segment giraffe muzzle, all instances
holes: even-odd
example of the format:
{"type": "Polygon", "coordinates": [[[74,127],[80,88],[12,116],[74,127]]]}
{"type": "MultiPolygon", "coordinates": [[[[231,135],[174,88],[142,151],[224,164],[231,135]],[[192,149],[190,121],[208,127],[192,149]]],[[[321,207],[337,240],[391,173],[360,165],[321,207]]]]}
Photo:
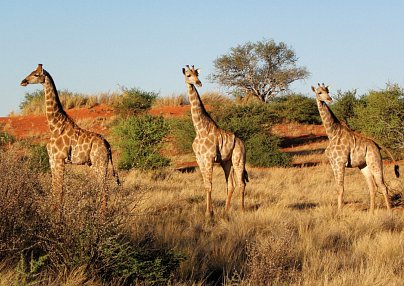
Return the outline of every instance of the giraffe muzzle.
{"type": "Polygon", "coordinates": [[[28,81],[25,79],[21,81],[20,85],[23,86],[27,86],[28,85],[28,81]]]}
{"type": "Polygon", "coordinates": [[[196,86],[201,87],[202,87],[202,83],[199,81],[198,80],[195,84],[196,86]]]}

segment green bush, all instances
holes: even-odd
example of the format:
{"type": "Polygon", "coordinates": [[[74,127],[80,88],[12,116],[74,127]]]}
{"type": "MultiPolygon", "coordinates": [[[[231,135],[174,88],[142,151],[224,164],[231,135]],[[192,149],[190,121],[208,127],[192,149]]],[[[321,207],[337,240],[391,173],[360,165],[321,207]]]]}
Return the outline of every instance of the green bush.
{"type": "Polygon", "coordinates": [[[121,285],[134,285],[133,283],[137,281],[142,281],[150,285],[167,285],[170,281],[174,272],[184,258],[183,256],[173,252],[169,249],[152,249],[149,244],[136,246],[130,243],[124,238],[116,237],[112,239],[104,241],[100,248],[100,252],[94,268],[97,269],[97,274],[104,282],[119,281],[121,285]],[[105,267],[106,264],[110,267],[105,267]]]}
{"type": "Polygon", "coordinates": [[[121,153],[118,164],[121,169],[139,168],[140,169],[154,169],[166,166],[169,164],[169,159],[162,156],[159,152],[163,142],[164,137],[168,134],[169,128],[168,124],[162,116],[153,116],[146,114],[142,114],[144,115],[132,116],[119,120],[113,131],[117,139],[121,153]]]}
{"type": "Polygon", "coordinates": [[[12,135],[6,132],[0,131],[0,147],[5,145],[10,144],[15,142],[15,137],[12,135]]]}
{"type": "Polygon", "coordinates": [[[252,136],[246,143],[247,153],[247,160],[252,166],[263,167],[275,167],[273,166],[285,167],[290,166],[291,160],[291,156],[285,153],[283,153],[279,150],[280,140],[279,138],[273,135],[269,135],[262,133],[257,133],[252,136]]]}
{"type": "Polygon", "coordinates": [[[366,134],[386,147],[395,150],[397,154],[403,156],[404,144],[404,90],[397,85],[388,85],[386,89],[379,91],[371,91],[362,97],[359,104],[354,107],[355,116],[349,122],[350,126],[366,134]]]}
{"type": "Polygon", "coordinates": [[[170,126],[170,133],[174,140],[176,149],[182,153],[193,153],[192,144],[196,134],[192,121],[191,116],[189,115],[183,118],[172,118],[169,120],[170,126]]]}
{"type": "Polygon", "coordinates": [[[343,92],[339,90],[338,89],[336,97],[332,99],[334,99],[334,103],[330,106],[332,110],[339,120],[345,121],[347,124],[354,116],[355,118],[355,106],[359,104],[360,100],[356,97],[356,90],[354,90],[343,92]]]}
{"type": "Polygon", "coordinates": [[[221,128],[232,132],[244,141],[246,141],[254,135],[261,132],[265,129],[267,129],[279,120],[276,115],[273,114],[267,105],[259,103],[255,103],[251,104],[237,104],[225,105],[211,111],[212,116],[221,128]]]}
{"type": "Polygon", "coordinates": [[[298,94],[292,94],[279,97],[277,97],[272,101],[268,103],[269,108],[271,113],[284,120],[289,121],[301,123],[314,124],[321,124],[321,118],[319,114],[315,98],[311,98],[298,94]]]}
{"type": "Polygon", "coordinates": [[[123,87],[122,90],[123,93],[119,101],[115,102],[114,105],[115,112],[122,116],[129,116],[138,114],[150,109],[153,103],[156,99],[159,93],[144,91],[140,89],[136,88],[130,88],[130,89],[123,87]]]}
{"type": "Polygon", "coordinates": [[[46,146],[45,144],[34,144],[29,146],[29,154],[30,160],[29,160],[31,168],[35,168],[42,172],[48,172],[50,169],[49,158],[46,146]]]}

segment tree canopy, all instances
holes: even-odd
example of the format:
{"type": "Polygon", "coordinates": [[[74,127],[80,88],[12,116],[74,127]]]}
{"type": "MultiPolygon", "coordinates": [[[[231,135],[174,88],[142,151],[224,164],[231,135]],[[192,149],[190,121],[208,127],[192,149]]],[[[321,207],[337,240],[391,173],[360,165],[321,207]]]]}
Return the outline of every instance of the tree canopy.
{"type": "Polygon", "coordinates": [[[219,57],[214,62],[215,72],[210,75],[210,79],[230,88],[240,94],[256,96],[261,102],[266,102],[281,92],[287,90],[290,84],[296,80],[308,78],[309,73],[305,67],[297,67],[297,61],[298,59],[293,49],[282,42],[278,44],[271,40],[262,40],[254,43],[250,42],[231,48],[230,53],[219,57]]]}

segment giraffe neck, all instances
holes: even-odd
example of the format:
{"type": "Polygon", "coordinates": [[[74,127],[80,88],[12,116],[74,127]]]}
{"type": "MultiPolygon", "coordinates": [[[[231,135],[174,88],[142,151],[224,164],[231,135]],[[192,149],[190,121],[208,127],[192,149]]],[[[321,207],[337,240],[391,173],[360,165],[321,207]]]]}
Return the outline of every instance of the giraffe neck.
{"type": "Polygon", "coordinates": [[[216,124],[207,112],[194,85],[192,84],[188,84],[187,82],[187,89],[191,106],[191,111],[192,119],[195,130],[197,134],[209,127],[207,125],[213,124],[215,126],[217,125],[216,124]]]}
{"type": "Polygon", "coordinates": [[[54,82],[52,78],[48,72],[44,71],[45,75],[45,81],[43,84],[45,96],[46,117],[47,119],[49,128],[52,134],[56,135],[59,131],[61,124],[62,123],[66,122],[69,118],[65,111],[64,111],[60,101],[56,87],[54,82]]]}
{"type": "Polygon", "coordinates": [[[317,99],[316,99],[319,111],[328,138],[332,138],[335,136],[341,125],[340,121],[339,121],[330,109],[326,103],[317,99]]]}

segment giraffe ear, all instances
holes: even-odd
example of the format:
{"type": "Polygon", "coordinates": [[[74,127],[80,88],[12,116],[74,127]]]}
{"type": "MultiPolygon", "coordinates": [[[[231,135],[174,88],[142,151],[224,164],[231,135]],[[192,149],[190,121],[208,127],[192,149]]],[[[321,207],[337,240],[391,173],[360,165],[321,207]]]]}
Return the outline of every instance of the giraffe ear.
{"type": "Polygon", "coordinates": [[[182,68],[182,72],[185,76],[185,68],[182,68]]]}
{"type": "Polygon", "coordinates": [[[327,85],[326,88],[327,92],[329,92],[330,86],[331,85],[327,85]]]}
{"type": "Polygon", "coordinates": [[[313,87],[315,86],[311,86],[312,91],[315,92],[316,92],[315,88],[313,87]]]}
{"type": "Polygon", "coordinates": [[[200,68],[197,68],[196,71],[197,75],[201,74],[200,73],[200,68]]]}

